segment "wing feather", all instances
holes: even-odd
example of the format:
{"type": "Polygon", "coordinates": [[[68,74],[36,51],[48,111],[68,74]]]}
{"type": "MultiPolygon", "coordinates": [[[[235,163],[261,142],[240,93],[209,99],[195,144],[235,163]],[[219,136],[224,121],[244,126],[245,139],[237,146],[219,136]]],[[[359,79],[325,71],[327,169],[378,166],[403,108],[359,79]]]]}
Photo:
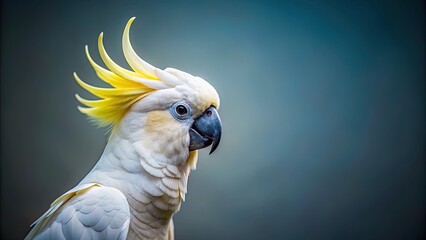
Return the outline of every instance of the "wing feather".
{"type": "Polygon", "coordinates": [[[83,187],[79,186],[66,193],[55,201],[47,212],[39,219],[35,223],[34,227],[25,239],[121,239],[125,239],[129,228],[130,216],[129,206],[126,198],[118,189],[97,184],[85,184],[83,187]]]}

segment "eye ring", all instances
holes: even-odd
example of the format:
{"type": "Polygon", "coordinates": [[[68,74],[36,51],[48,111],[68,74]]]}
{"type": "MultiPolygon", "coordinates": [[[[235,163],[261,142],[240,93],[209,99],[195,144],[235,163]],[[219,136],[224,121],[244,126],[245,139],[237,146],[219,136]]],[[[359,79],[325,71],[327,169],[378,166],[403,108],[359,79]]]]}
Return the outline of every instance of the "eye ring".
{"type": "Polygon", "coordinates": [[[173,117],[178,120],[183,121],[181,120],[186,120],[190,118],[192,114],[192,109],[189,104],[188,104],[185,102],[176,102],[170,107],[170,111],[173,117]]]}

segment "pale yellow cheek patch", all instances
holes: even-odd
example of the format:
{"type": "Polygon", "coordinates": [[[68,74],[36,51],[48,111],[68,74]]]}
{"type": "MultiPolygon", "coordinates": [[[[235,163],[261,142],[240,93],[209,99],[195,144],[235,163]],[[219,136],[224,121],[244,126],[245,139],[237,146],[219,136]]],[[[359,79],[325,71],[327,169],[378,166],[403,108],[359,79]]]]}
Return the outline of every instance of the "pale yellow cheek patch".
{"type": "Polygon", "coordinates": [[[157,111],[152,111],[148,113],[144,127],[146,133],[149,134],[153,133],[151,134],[157,133],[163,131],[171,130],[180,128],[181,124],[172,117],[168,110],[155,110],[157,111]]]}
{"type": "Polygon", "coordinates": [[[188,129],[180,122],[174,119],[171,115],[168,110],[157,110],[148,113],[144,127],[145,140],[147,138],[147,143],[154,149],[168,149],[171,151],[175,151],[182,147],[184,140],[188,133],[188,129]]]}

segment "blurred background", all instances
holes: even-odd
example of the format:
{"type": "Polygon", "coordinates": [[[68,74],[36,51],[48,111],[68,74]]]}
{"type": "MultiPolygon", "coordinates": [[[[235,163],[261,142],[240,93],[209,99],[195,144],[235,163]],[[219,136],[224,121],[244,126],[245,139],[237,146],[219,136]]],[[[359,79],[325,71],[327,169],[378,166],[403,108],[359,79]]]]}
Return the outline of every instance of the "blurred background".
{"type": "Polygon", "coordinates": [[[111,57],[121,65],[127,66],[121,51],[122,32],[128,19],[136,15],[131,32],[132,43],[136,51],[147,61],[160,68],[174,67],[205,78],[219,91],[222,103],[220,111],[224,127],[222,142],[217,151],[210,156],[202,150],[196,171],[191,174],[186,202],[175,216],[176,239],[425,239],[425,121],[425,1],[129,1],[1,1],[1,239],[22,239],[29,230],[29,225],[46,210],[52,201],[79,182],[97,161],[107,141],[106,131],[91,124],[76,108],[75,92],[90,97],[71,77],[74,70],[89,83],[101,85],[84,54],[84,45],[88,44],[95,62],[101,63],[96,44],[99,32],[104,32],[104,43],[111,57]]]}

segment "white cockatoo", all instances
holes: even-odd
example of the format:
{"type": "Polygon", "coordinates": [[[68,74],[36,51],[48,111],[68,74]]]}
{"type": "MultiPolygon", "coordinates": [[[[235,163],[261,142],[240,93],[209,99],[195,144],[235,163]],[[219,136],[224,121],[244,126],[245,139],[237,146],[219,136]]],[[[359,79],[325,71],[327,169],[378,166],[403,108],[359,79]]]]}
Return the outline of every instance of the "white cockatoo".
{"type": "Polygon", "coordinates": [[[197,161],[197,150],[212,145],[211,153],[217,148],[221,137],[221,122],[217,111],[220,103],[219,97],[214,87],[201,78],[173,68],[159,69],[142,60],[134,51],[129,40],[130,27],[135,18],[131,18],[124,29],[122,45],[125,58],[133,71],[122,68],[109,57],[103,45],[103,33],[99,35],[98,43],[100,55],[108,69],[101,67],[93,61],[86,46],[87,57],[99,78],[112,86],[108,88],[95,87],[83,82],[74,72],[74,77],[80,86],[99,98],[98,100],[87,100],[75,95],[79,102],[87,107],[78,107],[82,113],[86,114],[102,126],[111,126],[111,135],[103,153],[98,162],[79,184],[54,201],[49,209],[35,222],[26,239],[174,239],[174,234],[172,217],[178,211],[186,193],[188,177],[191,169],[195,169],[197,161]]]}

